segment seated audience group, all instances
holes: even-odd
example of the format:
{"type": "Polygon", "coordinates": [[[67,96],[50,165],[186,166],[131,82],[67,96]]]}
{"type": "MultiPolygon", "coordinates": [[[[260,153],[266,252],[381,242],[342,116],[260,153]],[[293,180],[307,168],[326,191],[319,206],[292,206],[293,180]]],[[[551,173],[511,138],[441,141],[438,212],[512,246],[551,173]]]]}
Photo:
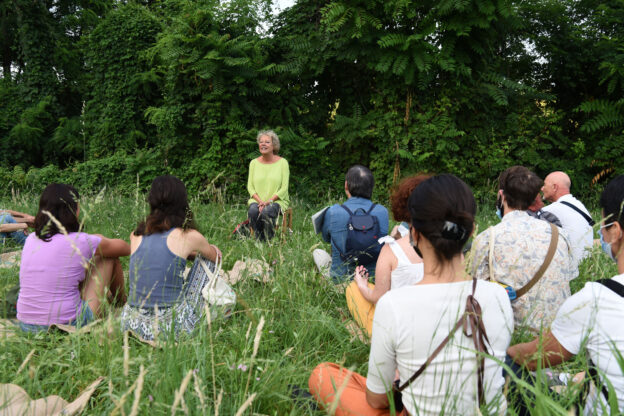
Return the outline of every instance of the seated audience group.
{"type": "MultiPolygon", "coordinates": [[[[477,414],[477,406],[491,414],[503,414],[511,404],[517,414],[532,414],[522,400],[508,404],[503,393],[503,371],[512,371],[530,385],[532,378],[523,372],[560,364],[583,352],[588,354],[591,388],[579,398],[585,414],[619,414],[624,407],[623,347],[624,333],[618,323],[624,315],[624,174],[612,180],[603,192],[600,201],[602,216],[599,232],[602,250],[618,264],[619,276],[590,283],[573,296],[570,291],[570,281],[577,277],[579,262],[588,255],[587,226],[591,235],[593,221],[584,206],[569,194],[570,180],[563,172],[552,172],[544,184],[531,170],[516,165],[500,174],[496,206],[500,222],[477,235],[465,267],[461,249],[474,231],[474,200],[468,186],[452,175],[441,175],[428,178],[412,177],[400,184],[392,199],[394,220],[405,221],[396,198],[411,181],[408,203],[409,240],[416,253],[406,253],[401,235],[379,239],[384,244],[377,262],[375,285],[368,282],[367,269],[346,258],[345,273],[354,273],[354,280],[346,289],[347,303],[354,319],[372,336],[367,378],[333,363],[319,363],[309,378],[309,390],[321,407],[335,410],[335,415],[442,414],[477,414]],[[509,346],[514,327],[536,334],[534,341],[509,346]],[[413,280],[403,287],[395,286],[395,272],[401,264],[412,269],[407,273],[413,280]],[[540,189],[552,204],[548,211],[541,202],[540,189]],[[424,268],[417,269],[419,259],[424,268]]],[[[342,230],[348,229],[349,222],[343,221],[342,230]]]]}
{"type": "MultiPolygon", "coordinates": [[[[477,234],[475,219],[477,207],[470,187],[452,174],[410,176],[400,183],[391,196],[391,210],[400,227],[389,236],[388,209],[372,200],[374,182],[372,171],[359,164],[347,169],[345,180],[346,201],[320,211],[322,239],[329,243],[332,251],[314,250],[312,258],[321,275],[345,289],[346,303],[356,322],[368,333],[371,342],[367,377],[330,362],[317,365],[309,378],[309,391],[322,408],[335,410],[336,415],[390,415],[479,414],[478,407],[488,414],[504,414],[511,405],[503,393],[504,369],[523,377],[523,371],[553,366],[586,352],[591,362],[588,376],[594,384],[584,403],[585,414],[615,414],[624,408],[624,380],[621,357],[624,346],[624,327],[618,325],[624,314],[624,174],[613,179],[601,194],[600,242],[605,253],[617,263],[619,275],[600,281],[590,280],[579,292],[571,296],[570,281],[578,276],[579,264],[593,244],[593,220],[584,205],[570,194],[570,179],[564,172],[549,173],[544,182],[528,169],[517,165],[500,173],[496,203],[500,222],[477,234]],[[533,341],[510,346],[514,327],[536,336],[533,341]],[[474,235],[471,251],[464,256],[464,248],[474,235]],[[544,208],[539,192],[552,204],[544,208]]],[[[23,245],[17,315],[22,330],[35,333],[55,324],[85,325],[104,314],[106,302],[122,306],[121,327],[148,340],[194,332],[205,311],[202,292],[211,276],[204,267],[214,271],[222,253],[197,230],[184,184],[173,175],[154,178],[148,197],[150,213],[130,234],[130,242],[81,231],[79,193],[71,185],[51,184],[42,192],[36,217],[14,211],[0,211],[0,238],[23,245]],[[127,293],[120,257],[130,256],[127,293]],[[184,274],[187,260],[195,260],[188,274],[184,274]]],[[[261,131],[257,138],[260,155],[249,164],[249,223],[258,241],[271,240],[278,215],[288,209],[288,161],[277,155],[280,141],[273,131],[261,131]]]]}

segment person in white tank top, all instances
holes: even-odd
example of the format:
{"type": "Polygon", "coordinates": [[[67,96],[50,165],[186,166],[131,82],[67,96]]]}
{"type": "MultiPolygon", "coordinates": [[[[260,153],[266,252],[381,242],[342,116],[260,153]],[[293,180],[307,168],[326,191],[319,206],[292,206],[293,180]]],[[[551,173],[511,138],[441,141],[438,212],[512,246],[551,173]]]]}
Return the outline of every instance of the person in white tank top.
{"type": "MultiPolygon", "coordinates": [[[[379,243],[384,245],[377,260],[375,284],[369,283],[367,270],[362,266],[357,267],[354,280],[347,288],[345,293],[349,310],[357,323],[367,331],[369,338],[372,334],[372,327],[375,305],[381,296],[387,292],[405,286],[414,285],[422,279],[424,270],[422,260],[416,253],[409,242],[409,234],[397,239],[387,236],[380,239],[379,243]]],[[[419,184],[430,177],[426,175],[416,175],[404,179],[399,185],[391,197],[391,203],[393,216],[396,221],[411,221],[407,203],[410,194],[419,184]]]]}

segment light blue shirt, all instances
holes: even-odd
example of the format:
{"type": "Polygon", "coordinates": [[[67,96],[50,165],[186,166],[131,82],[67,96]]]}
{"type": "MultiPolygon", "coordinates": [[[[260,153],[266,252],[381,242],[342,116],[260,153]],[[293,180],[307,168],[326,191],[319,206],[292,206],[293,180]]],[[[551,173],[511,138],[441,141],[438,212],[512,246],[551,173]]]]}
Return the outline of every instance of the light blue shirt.
{"type": "MultiPolygon", "coordinates": [[[[339,204],[334,204],[325,212],[322,229],[322,236],[325,241],[331,243],[331,247],[332,263],[330,271],[330,275],[336,283],[344,279],[355,271],[353,266],[349,267],[343,263],[340,254],[346,252],[347,226],[350,216],[339,204]]],[[[381,233],[380,238],[387,235],[389,226],[389,218],[387,209],[384,206],[377,204],[371,212],[371,215],[377,217],[381,233]]],[[[373,202],[371,200],[359,197],[351,197],[344,203],[353,213],[357,209],[362,208],[367,212],[373,202]]],[[[373,277],[375,273],[375,265],[368,267],[368,272],[373,277]]]]}

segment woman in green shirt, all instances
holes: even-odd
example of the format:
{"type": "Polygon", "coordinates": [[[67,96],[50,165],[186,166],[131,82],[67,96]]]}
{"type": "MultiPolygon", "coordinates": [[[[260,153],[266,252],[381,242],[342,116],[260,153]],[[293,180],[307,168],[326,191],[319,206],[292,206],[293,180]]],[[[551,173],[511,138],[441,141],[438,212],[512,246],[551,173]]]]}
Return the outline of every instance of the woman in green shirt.
{"type": "Polygon", "coordinates": [[[278,136],[271,130],[258,132],[257,141],[261,156],[251,161],[249,166],[248,191],[250,195],[248,215],[250,224],[257,238],[262,241],[273,238],[276,219],[280,212],[285,212],[289,205],[288,187],[289,183],[289,166],[286,160],[278,155],[280,144],[278,136]]]}

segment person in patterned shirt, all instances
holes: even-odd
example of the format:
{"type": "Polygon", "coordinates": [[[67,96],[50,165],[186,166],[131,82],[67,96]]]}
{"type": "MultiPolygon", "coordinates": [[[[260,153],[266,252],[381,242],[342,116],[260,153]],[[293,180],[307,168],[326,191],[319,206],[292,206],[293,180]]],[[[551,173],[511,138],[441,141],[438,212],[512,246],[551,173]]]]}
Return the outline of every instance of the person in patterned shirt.
{"type": "MultiPolygon", "coordinates": [[[[520,166],[514,166],[504,171],[499,178],[499,190],[496,204],[501,213],[502,219],[500,223],[487,229],[475,238],[472,250],[471,274],[479,279],[491,280],[506,284],[517,291],[528,283],[543,264],[550,245],[552,231],[549,223],[530,216],[527,212],[528,207],[533,203],[542,185],[541,179],[527,168],[520,166]]],[[[512,301],[512,305],[516,326],[525,326],[535,331],[550,327],[558,308],[570,294],[569,281],[577,277],[578,271],[567,236],[564,232],[559,232],[557,247],[551,262],[541,278],[537,282],[526,294],[512,301]]]]}

